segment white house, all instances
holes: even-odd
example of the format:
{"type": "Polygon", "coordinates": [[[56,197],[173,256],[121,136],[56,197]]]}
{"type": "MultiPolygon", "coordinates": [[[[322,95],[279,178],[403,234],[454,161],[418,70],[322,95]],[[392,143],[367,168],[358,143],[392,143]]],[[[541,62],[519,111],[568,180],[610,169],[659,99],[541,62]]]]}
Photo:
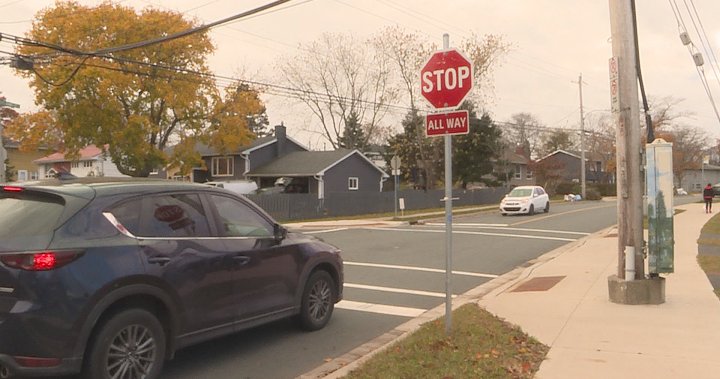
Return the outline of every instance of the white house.
{"type": "Polygon", "coordinates": [[[89,145],[79,151],[79,157],[74,160],[67,159],[64,153],[57,152],[35,160],[33,162],[38,165],[38,173],[39,178],[52,178],[63,173],[69,173],[78,177],[95,176],[120,177],[126,177],[127,175],[121,174],[116,165],[110,159],[103,149],[99,148],[94,145],[89,145]]]}

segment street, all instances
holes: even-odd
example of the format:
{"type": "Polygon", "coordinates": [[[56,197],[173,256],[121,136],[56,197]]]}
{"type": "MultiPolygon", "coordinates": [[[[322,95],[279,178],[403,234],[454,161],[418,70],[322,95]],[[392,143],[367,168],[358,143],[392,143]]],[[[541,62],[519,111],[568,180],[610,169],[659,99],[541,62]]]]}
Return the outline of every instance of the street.
{"type": "MultiPolygon", "coordinates": [[[[343,248],[345,264],[345,299],[337,305],[333,319],[324,330],[311,333],[300,332],[290,320],[279,322],[179,351],[174,360],[167,362],[162,378],[168,379],[201,378],[294,378],[379,336],[427,310],[444,303],[444,268],[445,262],[443,218],[429,221],[424,225],[405,225],[391,228],[373,227],[302,230],[343,248]]],[[[454,218],[452,293],[457,296],[558,247],[615,224],[616,203],[612,200],[571,203],[553,203],[550,213],[531,216],[502,216],[495,212],[488,212],[454,218]]],[[[678,198],[678,202],[698,200],[690,197],[678,198]]]]}

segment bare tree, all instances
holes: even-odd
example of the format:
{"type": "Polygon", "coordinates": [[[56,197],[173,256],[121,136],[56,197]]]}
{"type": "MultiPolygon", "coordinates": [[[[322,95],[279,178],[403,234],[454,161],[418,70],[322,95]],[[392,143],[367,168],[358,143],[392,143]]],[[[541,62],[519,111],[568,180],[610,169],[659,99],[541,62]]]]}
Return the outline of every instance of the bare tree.
{"type": "Polygon", "coordinates": [[[319,121],[322,128],[322,133],[333,148],[339,147],[338,139],[343,135],[347,122],[352,114],[356,115],[370,137],[387,113],[389,105],[395,101],[397,91],[389,85],[390,81],[389,59],[386,55],[377,53],[368,42],[359,41],[351,35],[325,34],[320,39],[305,46],[301,46],[301,53],[294,57],[282,59],[279,68],[289,86],[298,90],[293,92],[294,96],[308,107],[319,121]]]}
{"type": "Polygon", "coordinates": [[[488,100],[492,95],[494,91],[493,76],[494,69],[500,65],[500,59],[511,49],[511,44],[507,43],[501,36],[490,34],[480,36],[473,32],[468,38],[463,39],[460,45],[460,50],[472,61],[474,69],[473,76],[475,89],[471,93],[469,98],[476,104],[486,104],[488,100]]]}
{"type": "Polygon", "coordinates": [[[560,130],[557,129],[545,135],[542,139],[542,146],[541,155],[546,155],[558,150],[568,150],[575,146],[574,145],[573,138],[570,131],[560,130]]]}
{"type": "Polygon", "coordinates": [[[605,113],[596,118],[588,116],[585,120],[586,131],[585,140],[585,146],[591,158],[599,160],[604,167],[599,167],[593,166],[589,167],[590,171],[594,174],[596,180],[600,181],[613,176],[616,169],[616,139],[614,117],[609,114],[605,113]],[[610,177],[603,178],[603,171],[610,177]]]}
{"type": "MultiPolygon", "coordinates": [[[[677,109],[679,104],[684,100],[669,96],[658,99],[651,99],[650,110],[653,128],[657,130],[667,128],[677,124],[680,119],[686,118],[692,116],[691,112],[680,111],[677,109]]],[[[644,119],[640,125],[645,125],[644,119]]]]}
{"type": "Polygon", "coordinates": [[[434,50],[437,50],[437,44],[430,44],[427,40],[422,38],[417,34],[409,32],[397,26],[393,26],[385,29],[376,36],[373,40],[374,45],[379,53],[389,58],[393,68],[393,79],[404,92],[401,96],[408,104],[411,109],[419,109],[417,103],[420,88],[419,79],[419,73],[423,65],[434,50]]]}
{"type": "Polygon", "coordinates": [[[666,97],[661,99],[653,99],[651,103],[651,118],[656,138],[660,138],[673,143],[673,171],[679,187],[683,187],[683,181],[686,171],[690,169],[699,169],[708,146],[709,136],[696,126],[686,124],[693,113],[679,110],[679,104],[684,100],[671,97],[666,97]]]}
{"type": "MultiPolygon", "coordinates": [[[[437,44],[431,43],[417,34],[409,32],[397,27],[391,27],[384,30],[374,39],[374,43],[384,56],[389,57],[394,66],[395,72],[394,76],[404,90],[401,98],[407,102],[411,113],[428,107],[417,103],[420,86],[419,73],[424,63],[430,56],[432,52],[438,50],[437,44]]],[[[500,57],[508,50],[509,46],[499,36],[489,35],[480,37],[473,34],[458,45],[460,50],[473,62],[474,68],[473,79],[475,88],[470,97],[476,103],[480,104],[484,93],[492,88],[492,81],[491,74],[500,57]]],[[[427,141],[421,128],[405,128],[405,133],[415,133],[415,135],[404,137],[402,141],[413,141],[419,154],[419,161],[416,168],[421,168],[425,173],[428,189],[433,187],[439,175],[437,162],[442,159],[442,144],[427,141]]]]}
{"type": "Polygon", "coordinates": [[[673,143],[673,172],[677,181],[678,187],[683,187],[683,180],[687,170],[696,169],[700,169],[704,154],[708,146],[708,137],[706,133],[695,126],[676,125],[671,128],[664,128],[656,132],[656,136],[665,140],[673,143]]]}
{"type": "Polygon", "coordinates": [[[519,147],[522,149],[522,154],[528,158],[535,158],[539,156],[541,143],[541,131],[545,131],[543,125],[538,121],[536,117],[529,113],[517,113],[512,115],[505,133],[506,139],[509,145],[516,148],[519,147]]]}

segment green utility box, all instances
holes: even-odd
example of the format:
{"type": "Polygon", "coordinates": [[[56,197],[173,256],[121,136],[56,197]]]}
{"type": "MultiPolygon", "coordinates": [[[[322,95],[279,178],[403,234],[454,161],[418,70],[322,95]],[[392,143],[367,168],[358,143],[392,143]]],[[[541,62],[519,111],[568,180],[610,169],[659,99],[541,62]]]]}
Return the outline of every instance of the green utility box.
{"type": "Polygon", "coordinates": [[[650,274],[670,273],[674,272],[674,237],[673,214],[673,169],[672,144],[657,138],[653,143],[646,145],[646,172],[648,232],[648,270],[650,274]]]}

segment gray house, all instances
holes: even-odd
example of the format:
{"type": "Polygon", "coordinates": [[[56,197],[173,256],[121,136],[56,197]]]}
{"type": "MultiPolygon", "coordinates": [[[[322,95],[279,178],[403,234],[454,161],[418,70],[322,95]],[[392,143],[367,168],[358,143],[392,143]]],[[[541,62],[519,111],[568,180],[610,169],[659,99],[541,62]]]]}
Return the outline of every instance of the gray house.
{"type": "Polygon", "coordinates": [[[378,192],[382,191],[384,181],[388,178],[387,174],[361,153],[357,150],[339,149],[334,151],[299,151],[284,155],[266,164],[251,170],[246,174],[246,178],[255,179],[264,187],[269,183],[274,183],[280,178],[287,178],[291,180],[286,185],[286,192],[312,193],[317,195],[319,199],[323,199],[326,193],[339,192],[378,192]]]}
{"type": "Polygon", "coordinates": [[[503,180],[505,184],[511,187],[527,185],[535,185],[535,178],[529,165],[530,163],[530,159],[523,155],[519,149],[512,150],[510,147],[503,150],[501,157],[494,162],[493,167],[493,171],[498,178],[503,180]]]}
{"type": "Polygon", "coordinates": [[[307,149],[299,143],[286,135],[286,127],[278,124],[275,128],[274,135],[256,139],[251,144],[241,147],[236,151],[222,155],[205,145],[199,144],[196,149],[204,161],[206,168],[196,168],[193,172],[193,182],[237,180],[247,179],[247,173],[254,169],[267,164],[283,156],[294,152],[307,151],[307,149]]]}
{"type": "MultiPolygon", "coordinates": [[[[572,182],[579,182],[581,175],[581,152],[557,150],[538,160],[540,164],[544,163],[549,165],[561,180],[572,182]]],[[[613,176],[614,172],[608,172],[606,169],[606,164],[598,154],[594,154],[590,152],[585,152],[585,171],[586,181],[590,183],[609,183],[613,182],[613,176]]]]}
{"type": "Polygon", "coordinates": [[[683,188],[689,192],[701,192],[704,186],[709,183],[713,184],[720,183],[720,166],[707,164],[703,164],[701,168],[684,170],[683,174],[682,183],[679,181],[677,176],[674,176],[674,185],[679,188],[683,188]]]}
{"type": "MultiPolygon", "coordinates": [[[[199,144],[195,147],[205,163],[204,167],[194,169],[190,180],[195,182],[245,180],[255,180],[259,187],[287,193],[316,193],[319,199],[324,199],[326,193],[341,192],[380,192],[388,175],[363,154],[356,150],[341,149],[333,151],[310,151],[301,144],[286,135],[286,126],[280,125],[275,127],[274,135],[257,139],[250,144],[226,154],[219,154],[208,146],[199,144]]],[[[167,172],[159,172],[153,176],[168,178],[167,172]]]]}

